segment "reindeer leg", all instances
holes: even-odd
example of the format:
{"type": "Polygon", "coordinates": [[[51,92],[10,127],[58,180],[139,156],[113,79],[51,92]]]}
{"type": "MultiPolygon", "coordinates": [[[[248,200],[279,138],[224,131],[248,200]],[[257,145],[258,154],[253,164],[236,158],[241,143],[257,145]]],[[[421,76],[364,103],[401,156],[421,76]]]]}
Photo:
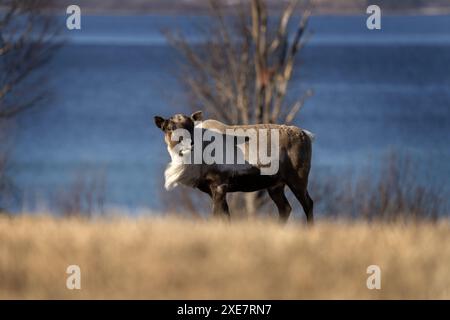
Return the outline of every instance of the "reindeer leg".
{"type": "Polygon", "coordinates": [[[289,187],[301,204],[306,215],[307,221],[308,224],[312,225],[314,220],[313,215],[313,201],[309,195],[309,194],[305,185],[306,184],[296,181],[292,181],[288,183],[289,187]]]}
{"type": "Polygon", "coordinates": [[[211,187],[212,198],[213,202],[213,215],[217,217],[221,216],[225,216],[229,219],[230,216],[229,211],[228,205],[226,199],[227,190],[227,186],[225,185],[221,185],[217,186],[211,187]]]}
{"type": "Polygon", "coordinates": [[[279,186],[272,188],[267,189],[269,194],[269,195],[276,205],[279,213],[279,218],[281,223],[286,223],[290,215],[292,209],[285,195],[284,190],[284,185],[280,186],[279,186]]]}
{"type": "Polygon", "coordinates": [[[306,213],[307,219],[307,223],[311,225],[314,223],[313,209],[314,203],[307,190],[305,190],[305,194],[304,195],[301,199],[300,201],[304,210],[306,213]]]}

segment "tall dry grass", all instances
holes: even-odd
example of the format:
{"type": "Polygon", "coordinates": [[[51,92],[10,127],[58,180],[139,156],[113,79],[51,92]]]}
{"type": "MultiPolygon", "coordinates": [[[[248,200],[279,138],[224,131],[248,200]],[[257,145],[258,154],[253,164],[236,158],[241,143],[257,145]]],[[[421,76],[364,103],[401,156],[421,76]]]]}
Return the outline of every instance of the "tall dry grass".
{"type": "Polygon", "coordinates": [[[435,224],[374,224],[334,222],[319,222],[312,230],[292,222],[284,227],[267,220],[244,220],[228,224],[215,221],[193,221],[170,218],[154,218],[85,220],[42,217],[18,216],[16,217],[0,217],[0,298],[56,298],[71,299],[88,298],[213,299],[220,298],[283,299],[322,298],[326,299],[347,298],[366,299],[429,298],[450,299],[450,225],[446,220],[435,224]],[[368,290],[366,286],[366,268],[373,264],[379,265],[382,271],[381,290],[368,290]],[[67,290],[66,285],[66,267],[73,264],[81,267],[81,290],[67,290]]]}

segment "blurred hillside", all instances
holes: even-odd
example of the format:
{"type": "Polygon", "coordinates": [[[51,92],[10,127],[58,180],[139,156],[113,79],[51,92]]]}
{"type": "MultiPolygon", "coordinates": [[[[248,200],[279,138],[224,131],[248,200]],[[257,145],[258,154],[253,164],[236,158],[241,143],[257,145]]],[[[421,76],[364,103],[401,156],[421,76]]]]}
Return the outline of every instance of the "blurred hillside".
{"type": "MultiPolygon", "coordinates": [[[[450,0],[341,0],[314,0],[315,14],[353,14],[364,13],[368,5],[377,4],[388,14],[437,14],[450,13],[450,0]]],[[[130,0],[126,1],[116,0],[80,0],[76,3],[86,12],[101,14],[104,13],[113,13],[117,14],[134,13],[146,14],[155,13],[194,13],[198,14],[208,10],[209,4],[209,0],[130,0]]],[[[269,6],[274,9],[283,7],[288,0],[268,0],[269,6]]],[[[243,1],[249,0],[221,0],[220,2],[227,6],[231,9],[243,1]]],[[[57,6],[67,6],[73,3],[69,0],[57,1],[57,6]]]]}

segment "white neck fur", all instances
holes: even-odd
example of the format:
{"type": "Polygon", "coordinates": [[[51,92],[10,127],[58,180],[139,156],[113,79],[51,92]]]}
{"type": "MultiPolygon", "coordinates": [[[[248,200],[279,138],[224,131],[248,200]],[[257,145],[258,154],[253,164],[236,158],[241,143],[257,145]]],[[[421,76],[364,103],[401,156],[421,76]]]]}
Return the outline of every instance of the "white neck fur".
{"type": "MultiPolygon", "coordinates": [[[[183,157],[175,152],[169,148],[168,149],[169,153],[171,157],[171,161],[168,165],[164,173],[165,177],[165,186],[166,190],[171,190],[175,188],[178,184],[182,184],[187,186],[194,187],[200,177],[201,171],[200,165],[194,164],[188,164],[183,162],[183,157]]],[[[191,150],[183,150],[184,157],[190,156],[191,150]]]]}

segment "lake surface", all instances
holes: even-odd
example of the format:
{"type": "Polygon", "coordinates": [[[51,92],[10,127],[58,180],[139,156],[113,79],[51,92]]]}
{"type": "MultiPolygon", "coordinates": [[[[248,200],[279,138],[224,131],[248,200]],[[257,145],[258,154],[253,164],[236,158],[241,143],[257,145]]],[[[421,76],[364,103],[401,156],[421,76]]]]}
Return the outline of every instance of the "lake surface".
{"type": "MultiPolygon", "coordinates": [[[[163,170],[169,159],[161,132],[153,124],[153,115],[167,116],[188,110],[175,75],[177,55],[161,34],[161,30],[178,28],[190,34],[192,41],[202,41],[194,32],[192,25],[205,23],[205,17],[163,16],[83,16],[81,31],[66,31],[68,42],[59,52],[48,68],[53,97],[47,103],[24,114],[18,119],[11,173],[27,210],[49,205],[57,194],[71,185],[80,174],[93,179],[98,176],[106,182],[106,206],[127,208],[130,212],[143,208],[161,209],[160,195],[163,190],[163,170]]],[[[301,64],[290,85],[290,96],[296,98],[307,88],[314,89],[315,95],[307,101],[295,124],[315,133],[317,138],[314,146],[312,178],[321,174],[336,174],[362,168],[368,164],[379,163],[388,150],[405,152],[428,168],[427,183],[447,183],[450,172],[450,16],[383,17],[381,32],[366,30],[364,16],[321,16],[311,18],[310,28],[314,33],[300,57],[301,64]]]]}

